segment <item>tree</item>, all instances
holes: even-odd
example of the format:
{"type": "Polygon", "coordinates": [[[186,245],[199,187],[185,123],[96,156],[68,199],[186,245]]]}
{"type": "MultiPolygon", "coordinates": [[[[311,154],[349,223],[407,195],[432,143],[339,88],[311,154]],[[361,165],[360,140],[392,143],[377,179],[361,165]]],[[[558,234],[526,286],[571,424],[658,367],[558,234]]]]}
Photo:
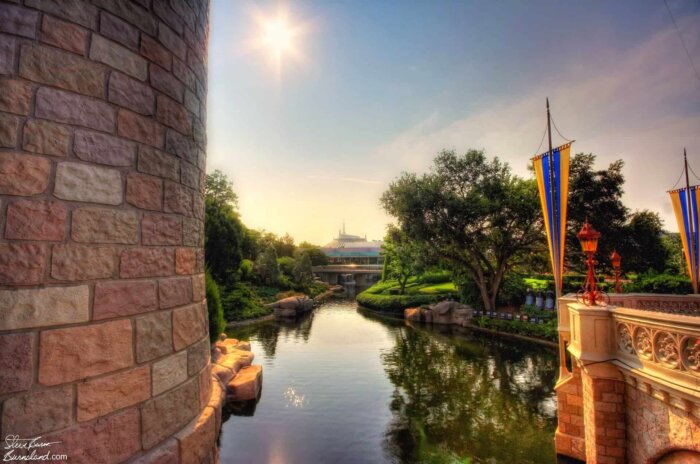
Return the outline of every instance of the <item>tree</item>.
{"type": "Polygon", "coordinates": [[[393,226],[389,226],[382,246],[387,264],[387,274],[389,278],[394,278],[398,281],[400,294],[404,294],[406,285],[410,277],[417,275],[422,270],[421,251],[417,242],[413,240],[403,231],[393,226]]]}
{"type": "Polygon", "coordinates": [[[437,156],[431,172],[420,176],[406,172],[391,184],[380,200],[386,211],[397,219],[401,228],[409,238],[424,244],[434,250],[437,255],[448,262],[456,273],[468,276],[477,284],[485,310],[496,310],[496,299],[502,280],[510,268],[524,262],[531,253],[542,250],[543,240],[541,214],[534,181],[522,179],[512,174],[508,165],[496,159],[487,160],[483,151],[471,150],[459,157],[454,151],[444,151],[437,156]]]}
{"type": "Polygon", "coordinates": [[[683,252],[681,239],[679,233],[673,233],[665,232],[662,237],[662,243],[665,249],[666,249],[667,257],[665,268],[666,272],[688,276],[688,269],[683,252]]]}
{"type": "Polygon", "coordinates": [[[277,256],[274,246],[268,245],[259,255],[256,261],[257,272],[261,277],[264,283],[271,286],[279,282],[280,270],[278,265],[277,256]]]}
{"type": "Polygon", "coordinates": [[[622,268],[624,272],[645,272],[651,269],[658,272],[664,272],[669,256],[669,252],[662,241],[663,225],[658,213],[644,210],[633,213],[623,228],[624,241],[618,249],[622,257],[622,268]]]}
{"type": "Polygon", "coordinates": [[[624,163],[621,159],[610,164],[606,170],[594,170],[595,155],[580,153],[571,158],[566,243],[566,263],[581,272],[585,270],[585,257],[582,252],[576,235],[586,219],[601,235],[598,247],[597,258],[599,262],[599,268],[610,270],[609,257],[614,249],[620,250],[626,236],[624,228],[629,210],[622,203],[624,179],[622,172],[624,163]]]}
{"type": "Polygon", "coordinates": [[[312,262],[309,253],[305,251],[297,252],[297,256],[295,260],[293,271],[293,277],[296,283],[302,285],[306,285],[313,281],[313,277],[312,262]]]}
{"type": "Polygon", "coordinates": [[[235,209],[235,204],[236,197],[232,185],[220,171],[216,171],[206,177],[205,200],[205,259],[215,280],[224,285],[230,285],[235,282],[242,258],[241,249],[245,229],[235,209]]]}
{"type": "Polygon", "coordinates": [[[297,246],[297,250],[303,251],[309,255],[313,267],[314,266],[328,265],[329,259],[320,247],[312,244],[308,242],[304,241],[297,246]]]}

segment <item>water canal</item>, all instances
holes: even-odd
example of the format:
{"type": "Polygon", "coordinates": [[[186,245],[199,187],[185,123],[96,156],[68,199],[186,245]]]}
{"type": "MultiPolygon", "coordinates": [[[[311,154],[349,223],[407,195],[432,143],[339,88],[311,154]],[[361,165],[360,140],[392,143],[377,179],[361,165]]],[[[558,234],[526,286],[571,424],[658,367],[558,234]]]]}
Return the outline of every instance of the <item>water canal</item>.
{"type": "Polygon", "coordinates": [[[544,347],[455,328],[409,327],[403,321],[380,317],[358,308],[353,300],[330,302],[303,319],[295,322],[270,322],[230,330],[229,335],[236,338],[250,339],[257,363],[263,365],[263,392],[258,403],[236,411],[223,425],[220,440],[221,462],[276,463],[433,463],[466,462],[540,463],[555,462],[553,438],[556,422],[556,406],[553,388],[557,372],[556,351],[544,347]]]}

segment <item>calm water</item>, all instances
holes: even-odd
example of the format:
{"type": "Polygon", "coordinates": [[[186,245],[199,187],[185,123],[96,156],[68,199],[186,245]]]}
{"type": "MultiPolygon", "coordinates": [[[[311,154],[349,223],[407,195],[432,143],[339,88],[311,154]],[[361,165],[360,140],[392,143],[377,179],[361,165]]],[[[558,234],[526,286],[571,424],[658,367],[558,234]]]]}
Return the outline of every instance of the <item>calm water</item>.
{"type": "Polygon", "coordinates": [[[400,321],[379,317],[358,308],[353,300],[328,303],[301,321],[284,323],[272,322],[231,330],[229,336],[251,340],[256,363],[263,365],[263,393],[258,403],[237,407],[223,425],[220,441],[221,463],[432,463],[465,462],[543,463],[555,462],[553,443],[556,407],[553,386],[557,372],[556,351],[535,345],[494,338],[462,329],[410,327],[400,321]]]}

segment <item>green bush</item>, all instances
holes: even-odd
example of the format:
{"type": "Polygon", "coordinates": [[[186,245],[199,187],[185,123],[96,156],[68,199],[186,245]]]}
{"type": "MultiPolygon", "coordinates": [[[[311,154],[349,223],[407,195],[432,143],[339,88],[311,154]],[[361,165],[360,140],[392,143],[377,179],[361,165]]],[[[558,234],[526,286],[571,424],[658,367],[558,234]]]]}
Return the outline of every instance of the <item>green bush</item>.
{"type": "Polygon", "coordinates": [[[544,339],[556,342],[558,339],[557,325],[556,320],[550,320],[543,324],[537,324],[526,322],[510,320],[494,319],[482,316],[474,320],[475,325],[485,328],[497,331],[510,333],[525,336],[544,339]]]}
{"type": "Polygon", "coordinates": [[[527,289],[527,286],[522,275],[516,274],[508,274],[503,280],[499,289],[496,301],[497,307],[504,306],[510,306],[519,307],[524,302],[527,289]]]}
{"type": "Polygon", "coordinates": [[[440,270],[436,271],[428,271],[417,278],[420,283],[433,284],[437,284],[451,282],[452,280],[452,276],[451,272],[444,270],[440,270]]]}
{"type": "Polygon", "coordinates": [[[257,275],[254,268],[254,261],[247,259],[243,259],[241,263],[240,270],[240,276],[241,280],[249,282],[253,282],[257,280],[257,275]]]}
{"type": "Polygon", "coordinates": [[[285,275],[292,278],[295,264],[295,259],[288,256],[284,256],[277,259],[277,261],[280,271],[285,275]]]}
{"type": "Polygon", "coordinates": [[[403,314],[404,309],[438,302],[446,298],[444,295],[428,295],[412,294],[396,295],[374,294],[366,291],[357,295],[357,300],[358,304],[372,310],[397,314],[403,314]]]}
{"type": "Polygon", "coordinates": [[[214,342],[221,333],[225,330],[226,326],[219,287],[210,274],[208,270],[205,274],[205,290],[207,302],[210,340],[214,342]]]}
{"type": "Polygon", "coordinates": [[[271,309],[264,306],[260,297],[250,285],[246,283],[239,282],[225,292],[222,299],[222,304],[225,317],[227,321],[236,321],[264,316],[271,313],[271,309]]]}
{"type": "Polygon", "coordinates": [[[678,275],[666,274],[657,274],[652,272],[641,275],[635,280],[625,285],[624,288],[625,292],[638,293],[682,294],[688,294],[692,293],[692,286],[688,277],[678,275]]]}

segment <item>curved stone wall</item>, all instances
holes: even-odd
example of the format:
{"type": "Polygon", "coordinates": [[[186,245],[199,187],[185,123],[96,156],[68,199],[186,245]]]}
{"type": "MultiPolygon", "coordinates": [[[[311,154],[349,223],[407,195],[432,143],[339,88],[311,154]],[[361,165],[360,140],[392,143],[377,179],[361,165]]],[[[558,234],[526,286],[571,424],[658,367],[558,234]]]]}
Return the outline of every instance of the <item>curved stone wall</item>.
{"type": "Polygon", "coordinates": [[[67,454],[71,462],[201,462],[211,458],[216,432],[216,402],[211,403],[210,349],[203,279],[203,181],[205,160],[206,68],[209,0],[0,0],[0,390],[2,438],[13,433],[24,438],[40,435],[56,443],[51,452],[67,454]]]}

